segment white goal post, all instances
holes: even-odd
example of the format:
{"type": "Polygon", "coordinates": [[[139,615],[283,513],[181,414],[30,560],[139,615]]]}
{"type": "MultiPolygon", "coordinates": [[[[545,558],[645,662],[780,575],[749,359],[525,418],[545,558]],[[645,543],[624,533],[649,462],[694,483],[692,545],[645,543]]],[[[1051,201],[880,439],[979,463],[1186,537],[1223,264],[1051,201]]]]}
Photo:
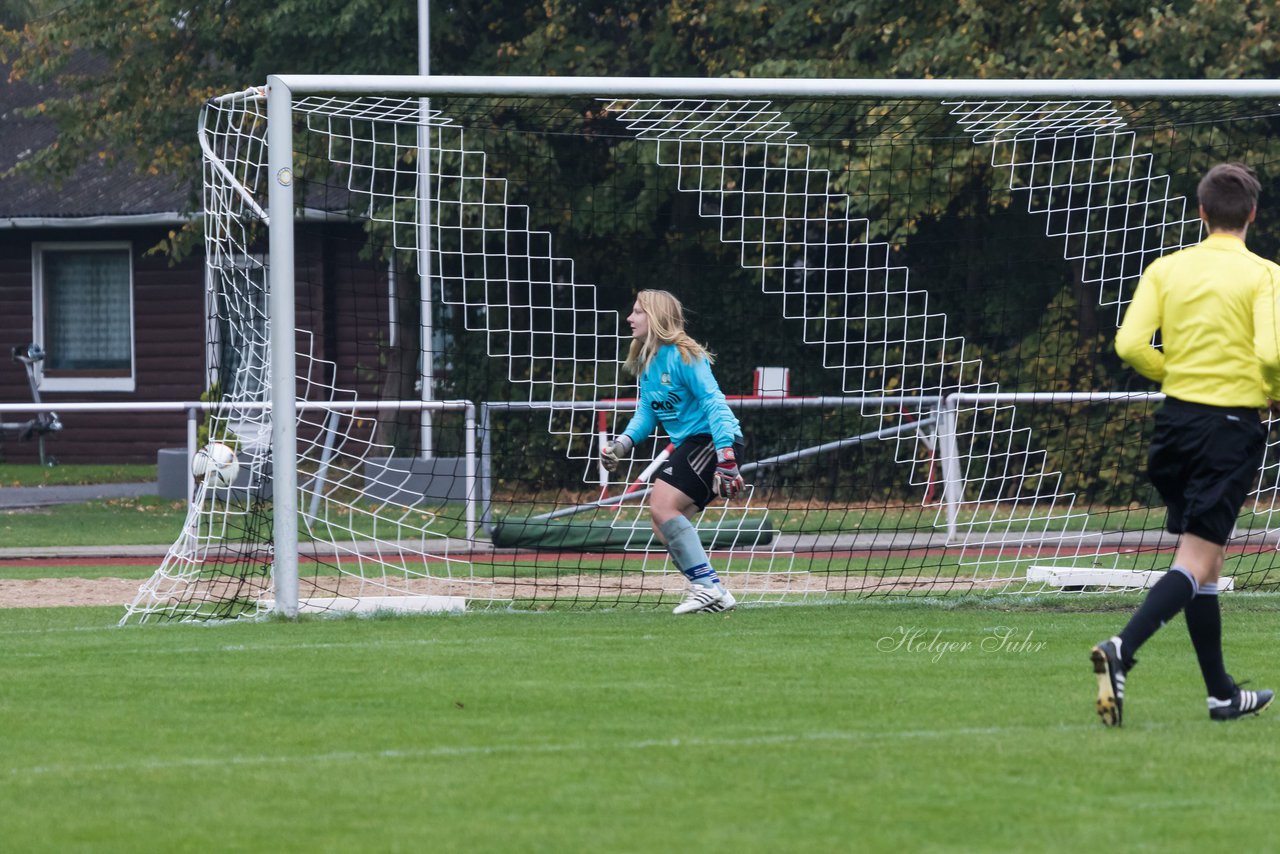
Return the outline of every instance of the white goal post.
{"type": "MultiPolygon", "coordinates": [[[[299,370],[299,328],[295,220],[313,201],[298,189],[301,171],[321,160],[349,176],[326,192],[351,198],[368,229],[389,232],[387,286],[395,291],[395,252],[416,255],[427,301],[455,265],[465,270],[493,260],[432,255],[442,201],[427,180],[454,181],[457,208],[475,191],[501,195],[457,214],[457,242],[492,240],[486,217],[504,218],[502,239],[519,238],[518,264],[546,266],[539,280],[565,298],[563,313],[534,319],[545,307],[529,296],[492,297],[490,273],[457,273],[456,326],[489,338],[488,356],[503,358],[510,383],[529,388],[529,400],[511,405],[546,414],[547,431],[563,437],[563,458],[580,466],[579,483],[511,486],[530,521],[574,518],[582,502],[594,482],[601,399],[613,399],[607,425],[616,432],[630,415],[618,402],[631,396],[616,371],[628,337],[618,329],[627,305],[600,304],[565,252],[530,248],[552,232],[531,222],[528,206],[507,202],[508,179],[469,164],[486,154],[467,143],[424,157],[433,134],[472,132],[447,111],[448,98],[594,102],[591,132],[642,147],[674,210],[685,197],[691,220],[706,223],[759,297],[769,299],[824,377],[794,399],[837,395],[854,402],[828,408],[864,421],[788,446],[846,452],[879,443],[903,474],[882,506],[870,506],[871,488],[845,495],[831,465],[814,474],[824,485],[802,495],[780,475],[744,513],[789,506],[795,530],[831,539],[822,563],[767,550],[756,601],[784,601],[792,592],[846,595],[991,589],[1014,592],[1072,585],[1064,576],[1076,563],[1089,573],[1086,587],[1107,587],[1105,572],[1127,573],[1113,586],[1128,589],[1149,564],[1133,565],[1107,535],[1119,511],[1095,516],[1072,486],[1072,458],[1041,442],[1046,428],[1027,426],[1032,407],[1135,409],[1090,440],[1140,443],[1143,416],[1161,397],[1148,389],[1043,386],[1007,367],[1013,333],[982,341],[981,289],[951,295],[913,269],[912,228],[954,228],[945,205],[902,215],[911,225],[878,226],[883,187],[859,197],[861,174],[818,150],[823,111],[853,102],[928,104],[930,112],[873,107],[835,120],[826,146],[853,152],[867,138],[862,167],[905,199],[930,193],[940,162],[901,166],[890,149],[945,140],[1000,197],[991,209],[1035,223],[1037,241],[1074,277],[1076,295],[1028,310],[1028,316],[1076,308],[1109,337],[1146,262],[1201,238],[1187,182],[1149,152],[1148,136],[1171,136],[1214,117],[1134,108],[1131,104],[1280,103],[1280,80],[848,80],[272,75],[263,89],[228,97],[265,100],[265,118],[249,109],[217,132],[247,152],[245,168],[206,145],[206,177],[253,209],[267,235],[264,291],[269,295],[269,382],[248,386],[270,399],[270,596],[252,594],[288,618],[299,614],[300,517],[299,382],[345,400],[311,365],[299,370]],[[326,139],[311,160],[295,163],[299,120],[326,139]],[[491,321],[476,317],[519,308],[529,317],[491,321]],[[402,161],[412,161],[417,186],[400,185],[402,161]],[[791,104],[821,104],[797,122],[791,104]],[[415,130],[407,144],[383,128],[415,130]],[[855,515],[878,533],[862,536],[855,515]],[[845,524],[827,522],[837,506],[845,524]]],[[[435,373],[450,369],[429,304],[420,313],[419,400],[431,401],[435,373]]],[[[1256,143],[1201,145],[1179,161],[1190,171],[1209,155],[1244,158],[1259,153],[1256,143]]],[[[447,597],[481,585],[471,557],[449,555],[447,597]]],[[[1254,503],[1270,537],[1276,468],[1270,450],[1254,503]]],[[[616,593],[566,592],[563,582],[549,601],[600,605],[616,593]]],[[[254,284],[254,249],[240,246],[231,273],[254,284]]],[[[527,585],[515,574],[492,601],[520,599],[527,585]]],[[[479,410],[505,411],[491,390],[466,397],[479,410]]],[[[1129,523],[1150,535],[1161,526],[1156,507],[1129,523]]],[[[336,432],[327,424],[309,427],[319,454],[336,432]]],[[[626,591],[632,569],[599,560],[626,591]]],[[[795,461],[782,439],[759,456],[795,461]]],[[[214,217],[206,240],[215,247],[227,222],[214,217]]],[[[383,580],[377,596],[400,597],[405,591],[383,580]]],[[[433,453],[424,410],[421,453],[433,453]]],[[[631,471],[644,475],[658,448],[631,471]]],[[[663,595],[639,585],[638,599],[663,595]]],[[[436,536],[425,523],[412,536],[436,536]]],[[[1255,572],[1265,584],[1270,563],[1255,572]]],[[[1029,340],[1052,334],[1044,325],[1029,340]]]]}

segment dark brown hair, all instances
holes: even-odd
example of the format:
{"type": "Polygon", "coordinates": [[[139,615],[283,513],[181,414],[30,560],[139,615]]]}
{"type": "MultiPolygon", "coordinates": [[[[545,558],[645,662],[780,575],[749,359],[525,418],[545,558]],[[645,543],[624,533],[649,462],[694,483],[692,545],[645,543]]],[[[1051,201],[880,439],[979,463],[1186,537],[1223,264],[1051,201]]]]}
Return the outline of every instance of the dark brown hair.
{"type": "Polygon", "coordinates": [[[1203,209],[1210,228],[1238,231],[1246,226],[1255,207],[1260,189],[1260,183],[1253,168],[1240,163],[1224,163],[1212,167],[1200,181],[1197,190],[1199,204],[1203,209]]]}

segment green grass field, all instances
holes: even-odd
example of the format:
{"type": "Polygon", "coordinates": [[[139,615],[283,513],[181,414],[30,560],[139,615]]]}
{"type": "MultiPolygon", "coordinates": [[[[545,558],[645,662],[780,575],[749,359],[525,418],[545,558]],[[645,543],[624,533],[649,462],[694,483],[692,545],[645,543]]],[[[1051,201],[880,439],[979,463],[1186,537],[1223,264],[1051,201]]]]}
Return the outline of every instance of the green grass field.
{"type": "MultiPolygon", "coordinates": [[[[729,616],[677,619],[662,611],[481,613],[459,616],[116,628],[118,608],[0,610],[0,757],[0,836],[12,850],[843,851],[927,851],[1266,850],[1273,846],[1268,820],[1280,746],[1274,715],[1222,725],[1208,721],[1199,675],[1180,619],[1146,646],[1131,681],[1126,728],[1106,731],[1095,720],[1087,648],[1123,623],[1136,598],[1001,599],[742,609],[729,616]]],[[[1228,664],[1236,675],[1276,685],[1275,627],[1280,598],[1266,595],[1224,596],[1228,664]]]]}
{"type": "Polygon", "coordinates": [[[164,500],[151,495],[134,498],[121,498],[33,508],[0,509],[0,545],[14,548],[47,546],[54,544],[61,546],[90,546],[160,544],[171,543],[180,535],[187,511],[185,502],[164,500]]]}
{"type": "Polygon", "coordinates": [[[54,466],[42,466],[35,464],[0,463],[0,487],[20,487],[117,483],[131,483],[155,481],[157,476],[157,464],[65,464],[54,466]]]}

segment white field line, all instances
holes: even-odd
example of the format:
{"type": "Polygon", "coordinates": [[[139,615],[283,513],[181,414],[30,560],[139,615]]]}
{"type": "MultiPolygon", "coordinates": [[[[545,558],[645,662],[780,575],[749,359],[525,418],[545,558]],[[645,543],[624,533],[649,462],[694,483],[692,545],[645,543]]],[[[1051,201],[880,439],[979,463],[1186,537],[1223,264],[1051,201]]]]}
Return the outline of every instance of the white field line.
{"type": "MultiPolygon", "coordinates": [[[[127,649],[130,655],[188,656],[201,654],[228,653],[287,653],[292,651],[382,649],[425,646],[464,646],[470,648],[486,645],[498,645],[510,643],[510,638],[479,634],[447,638],[412,638],[397,640],[373,640],[318,642],[292,642],[288,640],[191,646],[153,646],[127,649]]],[[[73,632],[149,632],[154,630],[142,627],[123,629],[116,626],[51,629],[31,629],[0,631],[0,636],[37,636],[73,632]]],[[[65,656],[67,650],[49,650],[38,648],[29,651],[8,651],[3,654],[4,659],[59,657],[65,656]]],[[[617,635],[604,635],[597,633],[593,637],[605,640],[658,641],[658,637],[652,634],[638,635],[620,631],[617,635]]],[[[541,642],[544,647],[555,647],[557,639],[545,639],[541,642]]],[[[562,640],[566,643],[577,643],[578,637],[567,635],[562,640]]],[[[460,615],[452,615],[452,619],[461,619],[460,615]]],[[[121,638],[138,636],[121,634],[121,638]]]]}
{"type": "MultiPolygon", "coordinates": [[[[187,656],[200,654],[277,652],[342,649],[370,649],[434,645],[443,646],[454,644],[478,645],[489,639],[482,638],[462,638],[445,640],[430,638],[350,642],[304,643],[227,644],[214,646],[158,647],[133,648],[128,650],[129,655],[172,655],[187,656]]],[[[6,658],[23,658],[62,657],[66,655],[66,650],[50,651],[35,650],[28,652],[12,652],[4,654],[6,658]]]]}
{"type": "Polygon", "coordinates": [[[150,772],[172,770],[359,763],[405,760],[428,760],[441,758],[586,753],[598,754],[603,751],[685,750],[690,748],[763,747],[815,743],[878,743],[927,739],[1004,736],[1017,732],[1034,732],[1041,736],[1047,733],[1093,730],[1100,729],[1095,721],[1085,725],[990,727],[894,731],[890,730],[853,730],[779,734],[745,737],[696,737],[609,742],[591,741],[533,744],[483,745],[447,745],[418,749],[391,749],[376,751],[345,751],[305,754],[141,759],[129,762],[107,763],[70,763],[8,768],[8,777],[39,776],[75,776],[129,772],[150,772]]]}

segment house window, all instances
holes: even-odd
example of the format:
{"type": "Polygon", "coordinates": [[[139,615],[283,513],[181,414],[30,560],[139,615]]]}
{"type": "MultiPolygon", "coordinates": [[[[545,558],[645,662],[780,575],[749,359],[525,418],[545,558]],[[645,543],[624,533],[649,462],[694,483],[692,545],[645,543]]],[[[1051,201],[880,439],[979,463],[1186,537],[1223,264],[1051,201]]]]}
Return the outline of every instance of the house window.
{"type": "Polygon", "coordinates": [[[71,243],[34,245],[34,341],[45,350],[45,359],[40,365],[40,388],[51,391],[131,391],[135,390],[132,253],[129,243],[71,243]]]}
{"type": "Polygon", "coordinates": [[[267,263],[264,255],[234,255],[224,257],[214,270],[207,270],[206,309],[208,320],[206,326],[206,358],[209,385],[219,384],[222,397],[242,401],[264,401],[270,398],[269,336],[267,294],[267,263]]]}

